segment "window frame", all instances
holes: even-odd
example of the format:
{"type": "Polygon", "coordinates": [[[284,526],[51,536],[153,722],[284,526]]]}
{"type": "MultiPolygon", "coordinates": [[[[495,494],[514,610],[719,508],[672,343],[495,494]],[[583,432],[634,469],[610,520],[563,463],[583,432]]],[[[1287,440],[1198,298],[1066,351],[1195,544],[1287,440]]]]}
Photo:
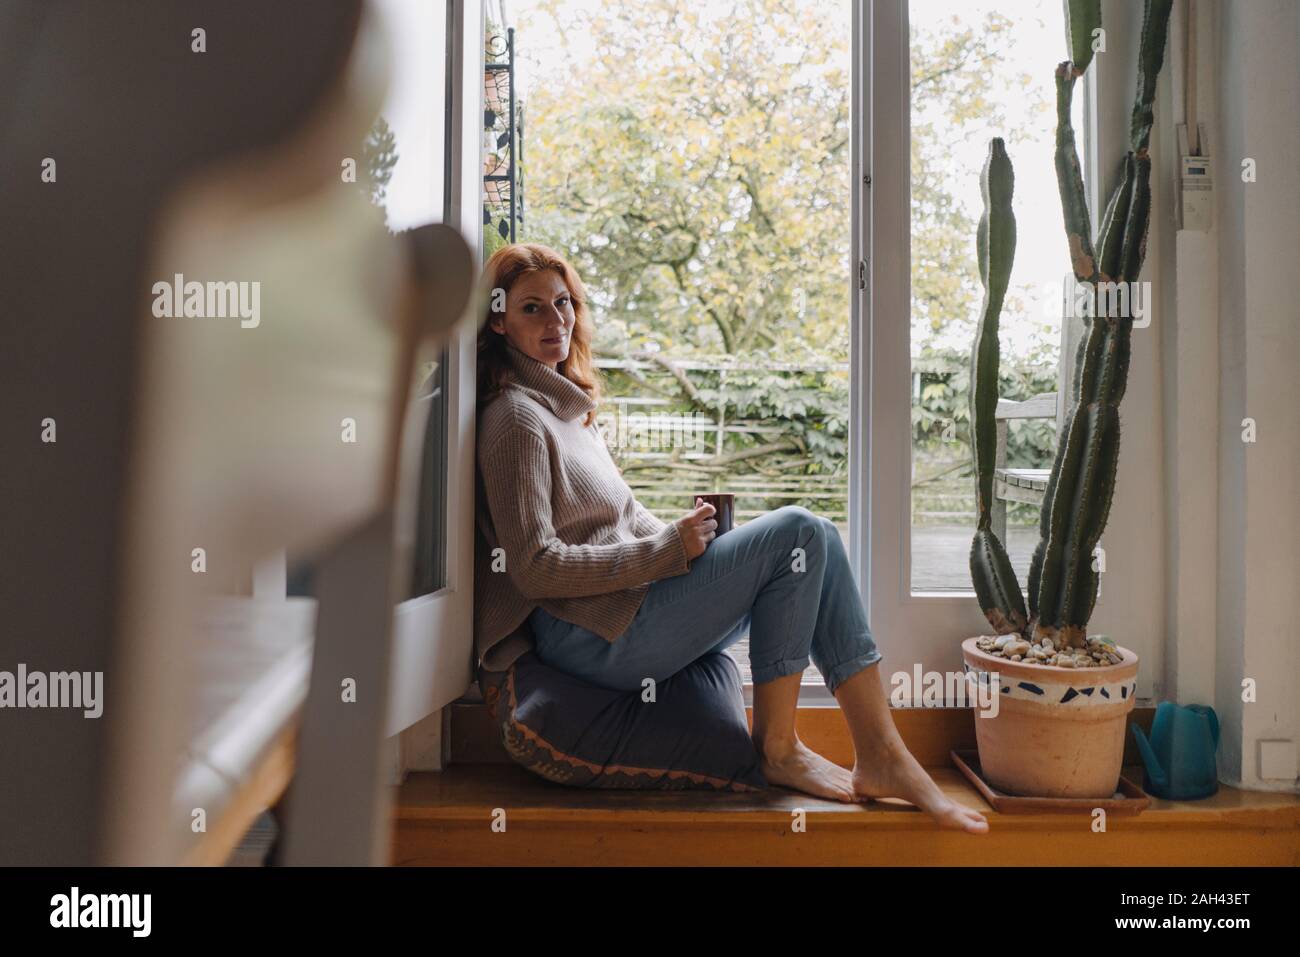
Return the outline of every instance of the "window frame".
{"type": "MultiPolygon", "coordinates": [[[[891,672],[920,666],[923,671],[961,670],[960,641],[990,631],[972,592],[914,592],[911,588],[910,488],[912,455],[910,427],[911,208],[910,199],[910,44],[908,0],[868,0],[854,8],[852,264],[862,270],[866,282],[855,290],[851,319],[850,462],[850,554],[875,637],[891,672]]],[[[1103,543],[1110,554],[1127,556],[1132,569],[1105,579],[1092,625],[1102,633],[1115,622],[1125,629],[1123,643],[1142,653],[1158,652],[1161,627],[1163,556],[1151,530],[1120,516],[1140,514],[1149,490],[1140,489],[1131,468],[1122,478],[1103,543]]],[[[1084,99],[1081,154],[1094,232],[1111,171],[1098,171],[1098,157],[1115,151],[1108,144],[1123,141],[1127,115],[1098,124],[1098,94],[1118,103],[1131,75],[1132,51],[1116,51],[1123,65],[1101,76],[1094,66],[1075,93],[1084,99]]],[[[1144,388],[1126,395],[1126,419],[1142,421],[1141,431],[1130,431],[1129,460],[1137,458],[1143,485],[1159,480],[1159,463],[1141,443],[1160,445],[1158,385],[1154,397],[1144,388]]],[[[1140,351],[1135,347],[1130,379],[1145,375],[1158,384],[1158,348],[1140,351]]],[[[1139,683],[1139,696],[1151,694],[1152,668],[1139,683]]],[[[1116,20],[1125,19],[1123,10],[1107,7],[1116,20]]],[[[1159,227],[1153,215],[1152,246],[1159,227]]]]}
{"type": "MultiPolygon", "coordinates": [[[[461,697],[474,680],[473,630],[474,464],[477,312],[473,305],[446,342],[445,398],[446,442],[442,458],[446,465],[445,498],[441,505],[441,524],[445,531],[445,582],[438,590],[400,602],[395,609],[389,711],[385,736],[393,736],[461,697]]],[[[446,54],[443,221],[459,230],[472,250],[476,275],[481,266],[480,136],[483,94],[483,0],[446,0],[446,54]]],[[[427,397],[416,404],[423,423],[432,404],[427,397]]]]}

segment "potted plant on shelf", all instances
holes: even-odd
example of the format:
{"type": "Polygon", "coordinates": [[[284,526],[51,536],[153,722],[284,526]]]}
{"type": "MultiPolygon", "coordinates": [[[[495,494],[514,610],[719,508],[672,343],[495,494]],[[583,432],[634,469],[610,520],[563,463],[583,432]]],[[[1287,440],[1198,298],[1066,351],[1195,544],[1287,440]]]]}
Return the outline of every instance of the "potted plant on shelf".
{"type": "Polygon", "coordinates": [[[1107,308],[1106,283],[1137,282],[1144,257],[1151,205],[1149,144],[1156,82],[1163,60],[1171,0],[1145,0],[1130,146],[1094,245],[1070,115],[1074,85],[1091,64],[1094,38],[1101,22],[1100,0],[1066,0],[1067,34],[1072,59],[1056,69],[1057,117],[1055,163],[1073,274],[1081,289],[1090,291],[1092,309],[1075,360],[1076,373],[1040,515],[1040,540],[1030,564],[1027,601],[991,521],[998,402],[999,318],[1014,259],[1013,170],[1001,139],[992,140],[980,179],[984,205],[977,236],[979,270],[985,293],[973,350],[970,398],[978,519],[970,556],[972,579],[980,605],[997,636],[968,638],[961,647],[970,680],[990,683],[998,693],[997,716],[976,718],[981,773],[992,786],[1012,794],[1052,797],[1109,797],[1115,792],[1121,770],[1127,713],[1132,709],[1139,656],[1102,637],[1086,634],[1100,581],[1093,554],[1106,524],[1116,476],[1120,434],[1119,410],[1129,366],[1132,318],[1107,308]]]}

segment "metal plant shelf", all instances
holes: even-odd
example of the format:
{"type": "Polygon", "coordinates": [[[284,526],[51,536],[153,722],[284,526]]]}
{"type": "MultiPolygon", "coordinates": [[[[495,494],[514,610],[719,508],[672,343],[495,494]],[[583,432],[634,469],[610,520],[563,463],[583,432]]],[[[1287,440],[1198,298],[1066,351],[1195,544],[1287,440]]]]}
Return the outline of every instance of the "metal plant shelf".
{"type": "Polygon", "coordinates": [[[515,30],[509,27],[504,34],[490,34],[485,44],[484,81],[484,121],[485,143],[483,185],[484,227],[495,226],[501,238],[514,243],[523,214],[521,173],[522,157],[522,109],[517,101],[515,85],[515,30]]]}

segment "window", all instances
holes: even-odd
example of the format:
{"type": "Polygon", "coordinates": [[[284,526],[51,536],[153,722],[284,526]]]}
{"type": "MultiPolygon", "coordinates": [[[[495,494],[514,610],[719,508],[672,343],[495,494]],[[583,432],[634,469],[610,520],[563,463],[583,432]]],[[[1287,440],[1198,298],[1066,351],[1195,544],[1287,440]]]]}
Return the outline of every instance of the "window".
{"type": "MultiPolygon", "coordinates": [[[[445,221],[445,112],[437,108],[446,101],[446,12],[444,3],[420,3],[409,0],[383,0],[377,5],[390,48],[390,80],[387,98],[366,142],[367,149],[359,172],[374,202],[383,209],[389,229],[396,232],[427,223],[445,221]]],[[[422,383],[415,413],[428,419],[424,444],[411,597],[431,594],[446,585],[447,354],[445,350],[439,358],[416,372],[422,383]]]]}
{"type": "MultiPolygon", "coordinates": [[[[960,640],[990,630],[967,586],[965,567],[973,524],[970,501],[942,501],[934,489],[912,487],[942,455],[956,462],[969,453],[951,450],[933,405],[963,372],[925,365],[925,346],[935,350],[951,327],[951,344],[969,350],[970,336],[956,334],[978,305],[978,285],[945,301],[942,280],[970,283],[960,272],[975,267],[974,224],[960,217],[980,208],[973,191],[990,135],[1004,135],[1016,169],[1017,259],[1002,329],[1003,351],[1028,373],[1002,382],[1008,398],[1023,397],[1060,379],[1061,312],[1048,308],[1066,280],[1068,261],[1044,130],[1052,128],[1051,114],[1036,121],[1035,90],[1053,90],[1053,68],[1066,55],[1058,3],[1024,4],[1029,12],[995,32],[979,25],[997,16],[991,4],[875,0],[859,24],[863,93],[856,139],[865,162],[854,173],[865,178],[854,249],[868,263],[869,289],[862,291],[853,349],[854,440],[868,449],[869,466],[850,484],[866,526],[850,535],[864,570],[872,626],[891,672],[919,667],[928,672],[960,669],[960,640]],[[1020,68],[1031,73],[1023,98],[980,103],[996,96],[975,74],[961,96],[936,97],[913,90],[942,37],[959,40],[971,28],[979,44],[1010,44],[1010,65],[991,60],[987,68],[1018,89],[1020,68]],[[962,134],[938,168],[925,157],[925,127],[968,99],[977,108],[962,128],[936,131],[945,136],[962,134]],[[955,277],[926,275],[924,257],[948,264],[955,277]],[[935,233],[932,223],[956,216],[961,228],[935,233]],[[998,129],[983,119],[1000,109],[1007,126],[998,129]],[[943,542],[931,529],[951,523],[950,541],[943,542]],[[934,202],[936,185],[953,192],[953,199],[934,202]]],[[[1159,603],[1150,600],[1162,577],[1162,558],[1147,505],[1160,475],[1157,349],[1155,336],[1136,342],[1125,411],[1124,471],[1103,543],[1110,558],[1092,630],[1122,632],[1129,648],[1155,642],[1161,628],[1159,603]]],[[[1107,71],[1092,69],[1075,91],[1075,125],[1094,228],[1116,170],[1098,167],[1098,157],[1116,153],[1105,144],[1125,141],[1134,65],[1130,55],[1114,51],[1107,71]]],[[[1009,466],[1051,463],[1042,453],[1055,443],[1031,430],[1056,428],[1049,416],[1012,439],[1009,466]]],[[[1008,510],[1011,557],[1023,574],[1035,538],[1023,530],[1037,509],[1008,510]]],[[[961,441],[965,423],[959,420],[952,436],[961,441]]],[[[1128,15],[1125,30],[1138,29],[1128,15]]]]}
{"type": "MultiPolygon", "coordinates": [[[[1059,218],[1050,214],[1059,204],[1053,158],[1056,117],[1048,51],[1061,47],[1065,30],[1062,5],[1054,0],[1023,0],[1012,15],[1001,12],[1007,5],[981,0],[926,0],[908,6],[910,135],[910,355],[911,436],[909,580],[912,593],[971,592],[967,555],[976,517],[967,408],[970,354],[982,293],[973,243],[982,207],[979,178],[990,138],[1003,137],[1014,165],[1018,239],[1014,271],[1001,319],[1001,397],[1017,402],[1057,391],[1062,332],[1060,297],[1065,268],[1059,218]]],[[[1044,402],[1045,417],[1008,419],[1005,467],[1030,470],[1050,469],[1056,435],[1056,404],[1044,402]]],[[[1037,538],[1038,509],[1031,501],[1000,504],[1006,513],[1005,542],[1023,583],[1037,538]]],[[[1074,98],[1076,128],[1082,128],[1082,97],[1074,98]]],[[[1024,499],[1035,497],[1027,476],[1024,499]]]]}
{"type": "MultiPolygon", "coordinates": [[[[508,5],[513,18],[488,34],[513,29],[523,177],[527,187],[517,238],[554,246],[575,264],[590,292],[598,358],[608,392],[599,416],[610,448],[639,500],[666,522],[688,512],[696,492],[735,491],[738,524],[786,504],[799,504],[834,521],[849,536],[849,384],[850,301],[856,278],[850,265],[852,5],[848,0],[746,0],[724,5],[673,2],[595,3],[588,0],[526,0],[508,5]]],[[[501,126],[490,127],[487,167],[505,169],[501,126]]],[[[748,651],[742,642],[732,650],[748,680],[748,651]]],[[[810,667],[804,683],[822,689],[821,677],[810,667]]]]}
{"type": "MultiPolygon", "coordinates": [[[[395,232],[437,221],[453,225],[475,249],[480,242],[481,214],[477,198],[482,89],[481,58],[482,5],[476,0],[381,0],[374,6],[384,24],[389,46],[390,75],[387,96],[371,134],[366,165],[373,200],[383,208],[389,228],[395,232]]],[[[387,733],[396,733],[458,697],[472,681],[472,648],[474,327],[463,323],[440,354],[420,370],[421,389],[411,414],[426,422],[410,597],[398,605],[395,621],[391,706],[387,733]]]]}
{"type": "MultiPolygon", "coordinates": [[[[1054,450],[1063,339],[1059,296],[1068,270],[1053,168],[1053,70],[1064,51],[1063,13],[1057,0],[1027,0],[1010,19],[991,0],[741,1],[731,5],[525,0],[500,11],[500,28],[513,27],[520,183],[518,239],[552,244],[575,262],[589,287],[597,329],[597,356],[610,388],[601,421],[635,494],[665,520],[682,515],[696,490],[736,491],[739,521],[791,502],[835,519],[848,547],[879,645],[897,667],[957,668],[959,639],[988,630],[970,590],[967,560],[974,519],[966,402],[967,364],[980,297],[974,239],[981,208],[978,180],[989,138],[1002,135],[1015,162],[1020,243],[1003,325],[1004,395],[1038,416],[1008,419],[1006,469],[1046,469],[1054,450]]],[[[1005,506],[1010,553],[1023,574],[1035,541],[1036,506],[1010,497],[1005,506]]],[[[1093,203],[1097,203],[1090,99],[1097,95],[1090,77],[1076,93],[1076,122],[1093,203]]],[[[804,699],[813,702],[825,689],[810,669],[804,699]]]]}

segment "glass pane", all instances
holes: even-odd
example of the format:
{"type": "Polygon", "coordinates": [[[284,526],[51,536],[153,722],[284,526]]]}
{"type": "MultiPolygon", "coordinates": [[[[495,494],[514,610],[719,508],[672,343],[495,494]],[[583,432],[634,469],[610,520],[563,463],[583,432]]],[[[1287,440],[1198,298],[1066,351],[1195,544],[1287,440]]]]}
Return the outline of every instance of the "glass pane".
{"type": "MultiPolygon", "coordinates": [[[[786,504],[802,505],[848,529],[847,477],[849,313],[851,8],[848,0],[744,0],[724,5],[651,2],[595,3],[584,0],[527,0],[511,4],[525,156],[526,216],[517,223],[520,239],[553,245],[574,263],[589,289],[596,330],[596,351],[607,391],[600,418],[610,447],[638,499],[665,522],[682,517],[700,491],[734,491],[738,524],[786,504]]],[[[749,666],[743,643],[731,649],[744,670],[749,666]]],[[[804,681],[822,683],[811,668],[804,681]]]]}
{"type": "Polygon", "coordinates": [[[444,220],[444,200],[446,116],[446,0],[377,0],[376,6],[385,25],[390,55],[389,89],[372,133],[364,171],[374,201],[384,209],[390,230],[397,231],[444,220]]]}
{"type": "Polygon", "coordinates": [[[416,408],[428,410],[427,428],[423,446],[414,569],[409,597],[418,597],[438,590],[446,585],[446,540],[447,518],[446,512],[447,460],[447,369],[448,355],[445,348],[440,358],[426,374],[419,392],[423,400],[416,408]]]}
{"type": "MultiPolygon", "coordinates": [[[[388,227],[395,233],[444,219],[445,151],[447,114],[446,61],[446,0],[378,0],[376,6],[385,27],[390,53],[390,78],[386,99],[372,129],[358,173],[372,200],[383,209],[388,227]]],[[[428,426],[423,451],[415,561],[410,597],[427,594],[446,586],[447,390],[447,350],[437,360],[416,371],[423,399],[416,408],[419,414],[428,413],[428,426]]]]}
{"type": "MultiPolygon", "coordinates": [[[[389,84],[384,102],[364,142],[362,155],[357,158],[356,184],[382,212],[389,231],[395,233],[444,219],[445,150],[447,114],[446,61],[446,0],[374,0],[386,44],[389,64],[389,84]]],[[[428,398],[418,406],[418,414],[430,413],[423,455],[415,562],[411,598],[446,587],[446,398],[447,350],[437,360],[416,371],[421,395],[428,398]]],[[[313,566],[308,562],[290,561],[288,594],[309,596],[313,589],[313,566]]]]}
{"type": "MultiPolygon", "coordinates": [[[[991,137],[1003,136],[1015,170],[1014,208],[1019,229],[1015,263],[1001,321],[1001,398],[1014,401],[1056,391],[1061,347],[1060,292],[1068,261],[1053,162],[1055,119],[1053,70],[1065,54],[1063,14],[1060,0],[1022,0],[1013,18],[998,11],[1006,4],[980,0],[927,0],[910,4],[911,116],[911,364],[912,381],[911,588],[913,592],[971,592],[968,553],[976,519],[967,404],[970,354],[982,295],[975,250],[976,229],[982,209],[979,176],[991,137]]],[[[1009,421],[1005,468],[1042,471],[1050,467],[1057,423],[1052,416],[1009,421]]],[[[1006,506],[1006,547],[1023,582],[1037,538],[1037,505],[1012,501],[1006,506]]],[[[1081,131],[1081,95],[1075,94],[1076,130],[1081,131]]],[[[1030,486],[1038,472],[1025,476],[1030,486]]]]}

